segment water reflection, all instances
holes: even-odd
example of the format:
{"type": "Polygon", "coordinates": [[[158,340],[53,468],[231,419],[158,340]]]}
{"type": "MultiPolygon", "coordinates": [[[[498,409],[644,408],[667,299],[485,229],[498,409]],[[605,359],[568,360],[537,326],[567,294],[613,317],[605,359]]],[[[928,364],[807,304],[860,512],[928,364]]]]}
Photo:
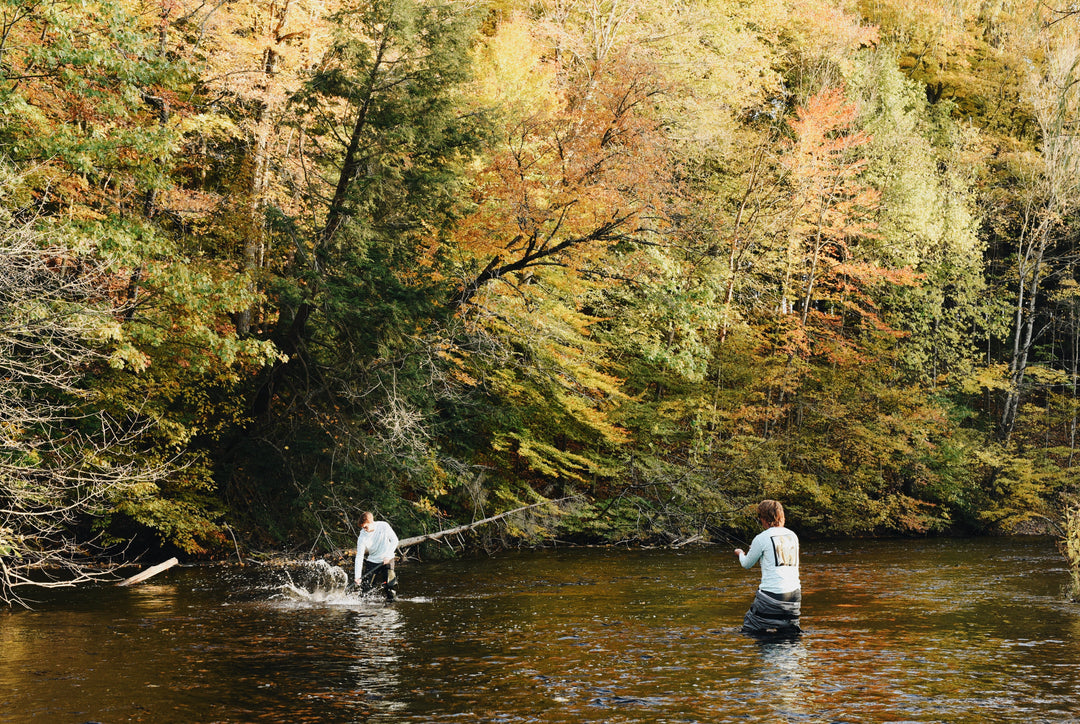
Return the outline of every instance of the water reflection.
{"type": "Polygon", "coordinates": [[[803,636],[784,638],[758,638],[757,643],[762,663],[758,677],[765,701],[775,701],[775,715],[785,720],[789,717],[804,719],[818,710],[811,684],[813,677],[812,662],[803,636]]]}
{"type": "Polygon", "coordinates": [[[373,709],[385,714],[390,714],[404,710],[408,706],[404,696],[407,690],[402,681],[400,653],[402,642],[402,618],[398,609],[388,606],[370,611],[350,611],[346,626],[355,643],[354,663],[348,667],[348,677],[354,695],[362,695],[365,702],[373,709]]]}
{"type": "Polygon", "coordinates": [[[396,604],[362,598],[339,588],[340,576],[332,570],[172,569],[146,585],[126,589],[105,587],[57,596],[36,610],[0,616],[0,722],[331,722],[377,724],[476,722],[639,723],[784,722],[874,724],[881,722],[1074,722],[1080,707],[1080,609],[1058,598],[1065,576],[1050,541],[859,542],[804,548],[804,636],[788,641],[758,640],[738,632],[752,588],[727,556],[713,550],[655,551],[587,550],[532,552],[409,567],[396,604]]]}
{"type": "Polygon", "coordinates": [[[132,589],[129,601],[131,615],[141,616],[158,616],[173,612],[177,607],[177,599],[180,591],[175,584],[147,583],[132,589]]]}

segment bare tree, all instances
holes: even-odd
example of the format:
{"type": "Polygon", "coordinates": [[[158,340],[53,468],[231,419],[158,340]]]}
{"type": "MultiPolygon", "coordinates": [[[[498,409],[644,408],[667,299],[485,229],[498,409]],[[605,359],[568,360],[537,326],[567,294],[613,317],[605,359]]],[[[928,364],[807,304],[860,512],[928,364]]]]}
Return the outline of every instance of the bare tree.
{"type": "Polygon", "coordinates": [[[116,497],[165,476],[165,469],[140,465],[136,444],[151,423],[135,414],[121,420],[103,411],[86,383],[87,373],[108,362],[104,345],[123,311],[109,300],[110,278],[102,265],[55,244],[45,245],[43,236],[31,226],[0,217],[0,602],[27,605],[23,592],[36,587],[71,586],[108,575],[110,566],[102,565],[85,522],[104,511],[116,497]]]}

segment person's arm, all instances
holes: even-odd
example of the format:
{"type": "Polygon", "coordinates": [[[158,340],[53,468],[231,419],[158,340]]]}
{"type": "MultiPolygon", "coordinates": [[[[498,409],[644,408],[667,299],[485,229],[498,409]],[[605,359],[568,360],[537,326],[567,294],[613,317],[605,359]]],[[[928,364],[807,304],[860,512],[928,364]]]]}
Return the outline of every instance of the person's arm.
{"type": "Polygon", "coordinates": [[[387,539],[389,546],[389,556],[383,559],[383,563],[389,564],[393,561],[399,541],[399,539],[396,533],[391,526],[387,525],[387,539]]]}
{"type": "Polygon", "coordinates": [[[354,582],[358,585],[360,585],[363,566],[363,562],[366,551],[366,547],[362,542],[363,536],[359,536],[357,542],[357,547],[354,566],[354,582]]]}
{"type": "Polygon", "coordinates": [[[736,549],[740,564],[747,569],[752,568],[760,559],[765,549],[765,542],[766,536],[758,535],[752,542],[749,551],[745,553],[740,549],[736,549]]]}

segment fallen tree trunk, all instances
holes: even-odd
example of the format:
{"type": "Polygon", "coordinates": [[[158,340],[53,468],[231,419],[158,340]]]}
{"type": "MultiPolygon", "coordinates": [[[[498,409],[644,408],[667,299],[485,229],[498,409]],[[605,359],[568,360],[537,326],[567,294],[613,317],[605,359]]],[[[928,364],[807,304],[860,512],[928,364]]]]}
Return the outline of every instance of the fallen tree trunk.
{"type": "Polygon", "coordinates": [[[117,583],[118,586],[126,586],[141,582],[169,568],[178,564],[178,559],[174,557],[162,563],[151,567],[123,581],[117,583]]]}
{"type": "Polygon", "coordinates": [[[546,505],[559,503],[580,496],[569,496],[556,500],[546,501],[521,507],[468,524],[458,526],[431,533],[399,540],[398,550],[426,541],[437,540],[446,536],[465,532],[480,526],[523,511],[546,505]]]}
{"type": "Polygon", "coordinates": [[[694,535],[685,539],[681,540],[676,540],[671,543],[672,547],[676,548],[680,548],[691,543],[697,542],[703,540],[703,536],[699,534],[700,535],[694,535]]]}

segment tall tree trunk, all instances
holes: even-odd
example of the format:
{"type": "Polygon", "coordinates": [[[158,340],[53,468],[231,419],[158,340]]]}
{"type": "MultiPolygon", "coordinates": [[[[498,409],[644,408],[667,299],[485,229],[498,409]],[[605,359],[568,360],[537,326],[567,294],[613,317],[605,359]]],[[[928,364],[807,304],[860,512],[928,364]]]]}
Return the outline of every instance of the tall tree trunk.
{"type": "MultiPolygon", "coordinates": [[[[248,210],[250,226],[244,240],[243,259],[244,271],[250,275],[258,271],[262,266],[265,255],[266,231],[264,218],[265,208],[265,196],[268,186],[269,140],[272,130],[273,105],[272,94],[266,91],[263,97],[262,107],[257,115],[254,139],[250,154],[251,162],[251,180],[249,192],[250,196],[248,210]]],[[[249,333],[256,314],[255,306],[251,306],[240,313],[237,325],[239,334],[245,336],[249,333]]],[[[262,71],[267,75],[266,84],[270,85],[273,71],[268,59],[262,71]]],[[[273,51],[268,49],[267,56],[271,56],[273,51]]]]}
{"type": "MultiPolygon", "coordinates": [[[[328,205],[326,217],[321,229],[317,232],[316,252],[330,243],[348,216],[348,198],[351,184],[361,167],[361,141],[368,122],[368,113],[374,98],[377,81],[382,70],[390,39],[387,32],[380,39],[368,76],[363,96],[357,109],[357,116],[354,123],[333,196],[328,205]]],[[[307,333],[307,324],[314,309],[314,300],[310,296],[298,305],[281,340],[281,347],[286,359],[275,362],[255,397],[254,410],[258,416],[267,412],[275,390],[291,359],[295,359],[301,350],[303,340],[307,333]]],[[[286,322],[287,318],[284,314],[281,321],[286,322]]]]}
{"type": "MultiPolygon", "coordinates": [[[[1069,307],[1069,326],[1071,347],[1070,352],[1070,385],[1072,410],[1069,431],[1069,453],[1067,467],[1071,469],[1076,450],[1079,416],[1077,408],[1078,394],[1078,380],[1080,380],[1080,331],[1078,315],[1077,301],[1073,299],[1069,307]]],[[[1075,275],[1075,267],[1070,264],[1070,276],[1075,275]]]]}
{"type": "Polygon", "coordinates": [[[1045,259],[1050,241],[1049,229],[1044,223],[1037,231],[1037,241],[1033,243],[1024,257],[1024,261],[1019,270],[1019,284],[1014,321],[1013,348],[1009,366],[1010,377],[1004,400],[997,438],[1002,442],[1007,442],[1014,430],[1023,395],[1022,388],[1032,347],[1034,343],[1038,293],[1045,267],[1045,259]],[[1024,270],[1030,265],[1030,280],[1024,270]]]}

